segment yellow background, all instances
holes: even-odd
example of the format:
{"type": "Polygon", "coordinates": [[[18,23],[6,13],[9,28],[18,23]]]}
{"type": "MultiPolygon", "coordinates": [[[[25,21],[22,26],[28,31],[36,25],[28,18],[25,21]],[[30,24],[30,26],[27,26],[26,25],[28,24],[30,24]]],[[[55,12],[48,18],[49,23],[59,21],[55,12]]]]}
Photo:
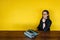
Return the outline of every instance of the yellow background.
{"type": "Polygon", "coordinates": [[[40,20],[42,16],[42,11],[46,9],[49,10],[50,14],[50,19],[52,20],[51,31],[60,31],[60,1],[58,0],[0,0],[0,30],[17,30],[22,31],[30,29],[36,30],[40,20]]]}

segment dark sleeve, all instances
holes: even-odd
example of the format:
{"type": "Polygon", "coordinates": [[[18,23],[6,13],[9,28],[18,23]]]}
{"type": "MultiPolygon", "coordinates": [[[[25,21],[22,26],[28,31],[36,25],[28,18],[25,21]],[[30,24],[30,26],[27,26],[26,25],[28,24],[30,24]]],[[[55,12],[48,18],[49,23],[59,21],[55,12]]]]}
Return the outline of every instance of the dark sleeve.
{"type": "Polygon", "coordinates": [[[49,30],[52,23],[51,20],[48,20],[46,23],[46,28],[45,26],[44,31],[48,31],[48,28],[49,30]]]}
{"type": "Polygon", "coordinates": [[[38,30],[42,30],[41,25],[42,27],[42,21],[40,19],[40,22],[37,28],[38,30]]]}

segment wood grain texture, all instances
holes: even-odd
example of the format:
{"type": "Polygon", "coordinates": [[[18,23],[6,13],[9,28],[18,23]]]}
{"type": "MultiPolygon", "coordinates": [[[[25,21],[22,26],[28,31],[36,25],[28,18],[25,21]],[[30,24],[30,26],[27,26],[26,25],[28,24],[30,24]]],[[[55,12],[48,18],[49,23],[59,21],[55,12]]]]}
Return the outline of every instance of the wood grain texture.
{"type": "Polygon", "coordinates": [[[42,31],[38,32],[40,34],[35,38],[31,39],[29,38],[24,35],[24,31],[0,31],[0,40],[60,40],[60,32],[59,31],[55,31],[45,32],[42,31]]]}

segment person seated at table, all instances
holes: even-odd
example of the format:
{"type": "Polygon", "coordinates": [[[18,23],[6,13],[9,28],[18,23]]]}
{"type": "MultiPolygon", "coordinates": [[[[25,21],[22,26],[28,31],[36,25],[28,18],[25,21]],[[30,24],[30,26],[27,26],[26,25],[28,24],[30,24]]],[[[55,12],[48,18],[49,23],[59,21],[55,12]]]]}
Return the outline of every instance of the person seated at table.
{"type": "Polygon", "coordinates": [[[37,28],[39,29],[37,30],[46,31],[50,31],[50,27],[52,23],[52,22],[49,17],[49,11],[47,10],[43,10],[42,15],[42,19],[41,17],[40,23],[37,28]]]}

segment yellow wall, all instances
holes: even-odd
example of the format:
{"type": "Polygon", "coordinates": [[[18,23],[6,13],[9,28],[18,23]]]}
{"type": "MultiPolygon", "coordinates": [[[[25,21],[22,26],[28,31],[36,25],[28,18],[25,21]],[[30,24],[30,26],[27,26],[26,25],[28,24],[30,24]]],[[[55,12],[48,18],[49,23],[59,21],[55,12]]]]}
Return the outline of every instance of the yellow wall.
{"type": "Polygon", "coordinates": [[[52,30],[58,31],[56,30],[60,31],[60,1],[58,0],[0,0],[0,30],[23,30],[21,31],[31,29],[37,30],[36,29],[39,23],[40,18],[41,20],[42,13],[41,15],[42,11],[42,10],[46,9],[49,10],[50,14],[50,15],[52,22],[51,30],[54,31],[52,30]]]}

